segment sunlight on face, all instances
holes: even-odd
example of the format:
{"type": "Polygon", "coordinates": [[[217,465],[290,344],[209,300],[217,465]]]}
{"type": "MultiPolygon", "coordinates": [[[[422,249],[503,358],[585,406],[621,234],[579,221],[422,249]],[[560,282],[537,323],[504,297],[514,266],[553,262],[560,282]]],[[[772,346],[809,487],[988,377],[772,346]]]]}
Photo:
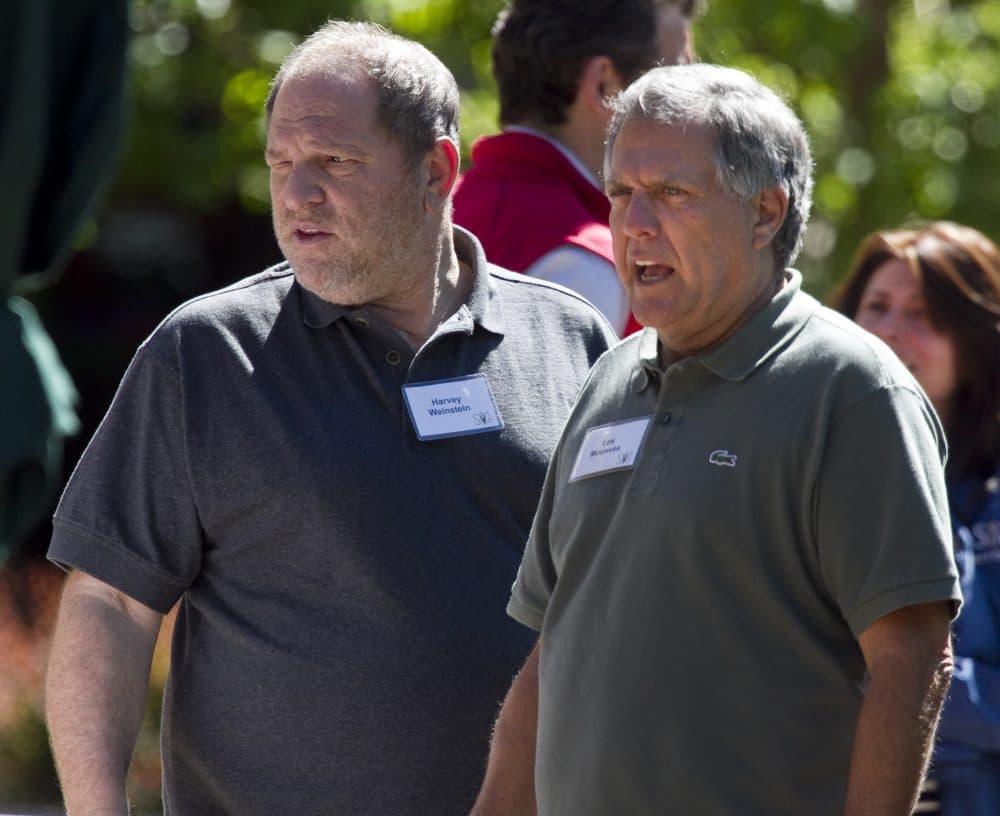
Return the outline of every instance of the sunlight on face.
{"type": "Polygon", "coordinates": [[[944,413],[957,385],[956,351],[953,340],[947,335],[939,331],[930,321],[923,291],[915,274],[903,259],[891,259],[875,270],[862,294],[855,317],[857,323],[887,343],[910,370],[923,388],[939,413],[944,413]]]}
{"type": "Polygon", "coordinates": [[[772,270],[762,271],[754,256],[754,208],[730,195],[718,183],[714,154],[715,134],[705,125],[674,126],[637,118],[625,122],[616,138],[609,161],[606,189],[611,202],[610,224],[618,275],[627,293],[631,310],[643,325],[656,329],[661,343],[675,356],[689,355],[713,345],[732,332],[775,279],[772,270]]]}
{"type": "Polygon", "coordinates": [[[289,77],[277,94],[268,134],[266,157],[269,168],[274,229],[281,251],[290,262],[301,285],[330,302],[347,305],[369,304],[393,296],[413,267],[413,258],[423,247],[422,232],[427,229],[422,200],[402,146],[385,132],[376,117],[376,92],[372,80],[346,71],[335,74],[317,73],[289,77]]]}

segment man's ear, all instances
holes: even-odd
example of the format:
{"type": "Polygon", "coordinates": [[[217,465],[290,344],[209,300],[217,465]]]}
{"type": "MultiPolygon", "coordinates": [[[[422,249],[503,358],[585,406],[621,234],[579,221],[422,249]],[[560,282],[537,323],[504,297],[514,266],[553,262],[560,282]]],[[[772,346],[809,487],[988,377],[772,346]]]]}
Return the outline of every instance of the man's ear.
{"type": "Polygon", "coordinates": [[[604,114],[607,100],[622,89],[624,85],[623,79],[616,69],[610,57],[604,56],[593,56],[584,61],[578,84],[576,103],[582,103],[598,114],[604,114]]]}
{"type": "Polygon", "coordinates": [[[426,158],[427,184],[425,199],[425,207],[429,210],[439,207],[449,196],[453,190],[458,177],[460,162],[460,157],[457,145],[450,138],[440,136],[426,158]]]}
{"type": "Polygon", "coordinates": [[[756,219],[753,230],[753,249],[761,249],[770,244],[783,223],[787,214],[788,206],[788,195],[783,187],[773,187],[763,191],[755,198],[756,214],[756,219]]]}

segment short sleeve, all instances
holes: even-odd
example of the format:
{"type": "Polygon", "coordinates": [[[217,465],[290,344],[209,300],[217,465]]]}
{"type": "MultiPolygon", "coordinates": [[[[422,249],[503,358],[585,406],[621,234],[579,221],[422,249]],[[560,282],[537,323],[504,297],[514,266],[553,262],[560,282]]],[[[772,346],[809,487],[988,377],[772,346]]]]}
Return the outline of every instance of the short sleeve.
{"type": "Polygon", "coordinates": [[[878,619],[902,607],[940,600],[953,600],[956,613],[961,597],[952,548],[943,465],[945,450],[940,426],[923,397],[907,387],[896,386],[872,391],[833,420],[825,449],[824,461],[817,489],[815,526],[821,569],[831,593],[855,637],[878,619]]]}
{"type": "Polygon", "coordinates": [[[549,533],[558,469],[560,443],[548,467],[538,508],[534,517],[527,546],[513,586],[506,612],[517,621],[537,631],[541,630],[548,604],[555,587],[557,576],[551,554],[549,533]]]}
{"type": "Polygon", "coordinates": [[[148,341],[133,359],[107,413],[70,478],[55,513],[53,538],[48,552],[49,559],[66,568],[76,568],[112,586],[156,610],[166,613],[197,575],[201,564],[202,534],[189,476],[181,384],[176,371],[150,350],[148,341]]]}

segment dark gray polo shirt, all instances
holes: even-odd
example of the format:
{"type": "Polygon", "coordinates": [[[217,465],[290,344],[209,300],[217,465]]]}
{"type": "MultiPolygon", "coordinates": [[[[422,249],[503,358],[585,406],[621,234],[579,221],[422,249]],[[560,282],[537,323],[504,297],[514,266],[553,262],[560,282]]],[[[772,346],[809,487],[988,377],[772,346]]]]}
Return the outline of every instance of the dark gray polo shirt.
{"type": "Polygon", "coordinates": [[[171,314],[138,351],[104,420],[73,474],[57,511],[49,558],[96,576],[163,613],[180,600],[164,709],[162,736],[166,813],[193,816],[275,814],[465,814],[479,785],[498,704],[535,639],[533,634],[503,614],[550,456],[589,367],[615,338],[603,318],[578,295],[488,265],[476,239],[456,228],[458,256],[472,265],[476,275],[469,299],[415,355],[400,337],[366,309],[331,306],[300,288],[286,264],[187,303],[171,314]],[[484,373],[505,425],[501,431],[419,442],[403,401],[402,384],[484,373]]]}
{"type": "Polygon", "coordinates": [[[720,348],[659,370],[656,333],[649,329],[615,347],[596,364],[553,459],[526,554],[508,607],[512,616],[542,632],[537,787],[540,816],[646,816],[663,813],[699,816],[841,816],[866,667],[856,637],[880,617],[907,605],[960,597],[953,557],[942,466],[945,444],[940,424],[916,382],[884,344],[798,290],[802,278],[792,272],[783,290],[720,348]],[[627,451],[627,433],[615,430],[606,446],[586,440],[588,429],[649,417],[645,438],[632,467],[616,468],[627,451]],[[572,480],[581,449],[586,459],[606,459],[614,469],[572,480]]]}

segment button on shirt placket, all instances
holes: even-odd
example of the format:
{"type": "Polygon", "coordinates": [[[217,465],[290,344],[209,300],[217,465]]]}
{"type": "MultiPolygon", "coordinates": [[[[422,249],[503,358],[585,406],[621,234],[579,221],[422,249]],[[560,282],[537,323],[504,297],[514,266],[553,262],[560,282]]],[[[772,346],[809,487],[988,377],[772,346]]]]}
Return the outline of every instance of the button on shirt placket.
{"type": "Polygon", "coordinates": [[[664,371],[650,375],[649,387],[656,390],[656,408],[640,463],[643,472],[637,486],[643,495],[655,495],[661,480],[670,477],[668,457],[674,442],[682,428],[685,400],[683,384],[687,373],[683,364],[675,364],[664,371]]]}
{"type": "Polygon", "coordinates": [[[372,326],[371,320],[364,316],[360,315],[352,319],[359,332],[362,343],[373,341],[383,342],[388,347],[384,354],[384,360],[387,365],[394,368],[401,365],[406,355],[404,350],[405,344],[400,336],[379,326],[372,326]]]}
{"type": "Polygon", "coordinates": [[[405,364],[411,355],[401,337],[378,321],[374,321],[365,314],[357,314],[350,317],[358,343],[367,350],[367,355],[375,369],[374,374],[381,387],[386,389],[386,394],[399,418],[401,431],[405,434],[409,421],[402,397],[402,387],[407,378],[405,364]]]}

